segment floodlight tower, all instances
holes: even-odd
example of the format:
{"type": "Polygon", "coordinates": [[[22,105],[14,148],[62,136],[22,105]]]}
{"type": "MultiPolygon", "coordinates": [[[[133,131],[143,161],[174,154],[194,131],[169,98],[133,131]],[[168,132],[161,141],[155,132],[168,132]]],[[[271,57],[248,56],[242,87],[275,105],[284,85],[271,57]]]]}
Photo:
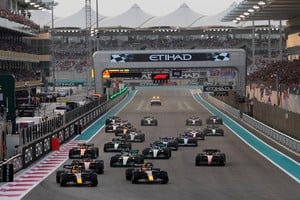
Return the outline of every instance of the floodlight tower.
{"type": "Polygon", "coordinates": [[[91,32],[91,0],[85,0],[85,5],[86,23],[86,45],[87,59],[86,57],[87,63],[87,91],[88,97],[91,87],[92,80],[91,77],[92,64],[91,55],[92,57],[91,40],[90,42],[91,38],[90,36],[91,32]]]}

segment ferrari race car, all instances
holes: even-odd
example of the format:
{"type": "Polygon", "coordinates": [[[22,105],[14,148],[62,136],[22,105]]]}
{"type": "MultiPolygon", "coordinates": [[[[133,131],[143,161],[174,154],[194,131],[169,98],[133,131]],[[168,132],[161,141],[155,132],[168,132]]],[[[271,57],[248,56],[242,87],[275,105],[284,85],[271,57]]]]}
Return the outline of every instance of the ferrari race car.
{"type": "Polygon", "coordinates": [[[163,171],[158,168],[153,168],[153,164],[151,163],[147,163],[140,165],[136,165],[131,168],[126,169],[125,173],[126,179],[126,180],[130,181],[131,180],[133,184],[144,183],[156,183],[167,184],[169,180],[168,173],[165,171],[163,171]]]}
{"type": "Polygon", "coordinates": [[[153,116],[147,116],[142,119],[141,120],[141,126],[157,126],[158,124],[157,118],[156,120],[153,116]]]}
{"type": "Polygon", "coordinates": [[[176,138],[176,139],[178,142],[178,146],[194,147],[197,147],[198,146],[198,142],[197,138],[192,137],[190,134],[182,133],[184,134],[180,134],[179,137],[176,138]]]}
{"type": "Polygon", "coordinates": [[[98,147],[94,147],[94,144],[90,143],[79,143],[77,147],[74,147],[69,150],[69,158],[72,159],[89,158],[94,158],[94,159],[98,157],[99,155],[99,149],[98,147]]]}
{"type": "Polygon", "coordinates": [[[106,119],[106,124],[105,122],[106,125],[111,124],[120,123],[122,121],[120,117],[118,116],[111,116],[106,119]]]}
{"type": "Polygon", "coordinates": [[[187,135],[197,139],[198,140],[204,140],[205,138],[205,134],[199,129],[188,129],[185,131],[185,135],[187,135]]]}
{"type": "Polygon", "coordinates": [[[104,144],[104,149],[103,147],[104,152],[120,152],[124,150],[131,150],[132,146],[130,142],[128,142],[125,140],[118,138],[113,138],[111,142],[108,142],[104,144]]]}
{"type": "Polygon", "coordinates": [[[118,154],[117,154],[111,157],[110,162],[110,166],[113,167],[130,167],[134,165],[135,164],[140,164],[144,163],[144,159],[143,155],[137,153],[140,151],[136,150],[125,150],[118,154]]]}
{"type": "Polygon", "coordinates": [[[224,130],[220,128],[216,125],[208,125],[207,128],[204,129],[203,132],[205,136],[224,136],[224,130]]]}
{"type": "Polygon", "coordinates": [[[157,105],[161,106],[162,104],[159,96],[153,96],[150,102],[151,107],[153,105],[157,105]]]}
{"type": "Polygon", "coordinates": [[[168,148],[174,151],[177,151],[178,149],[178,142],[174,137],[170,137],[164,136],[166,137],[161,137],[160,136],[159,141],[154,142],[154,144],[161,143],[165,144],[168,148]]]}
{"type": "Polygon", "coordinates": [[[82,167],[85,171],[89,170],[98,174],[103,174],[104,172],[104,162],[103,160],[99,160],[88,158],[82,158],[84,159],[77,160],[73,160],[72,163],[73,165],[77,165],[82,167]]]}
{"type": "Polygon", "coordinates": [[[89,170],[83,170],[81,166],[71,164],[73,165],[64,165],[64,169],[56,172],[56,182],[60,184],[61,186],[74,185],[89,185],[94,187],[98,185],[98,180],[97,175],[96,173],[89,170]]]}
{"type": "Polygon", "coordinates": [[[195,159],[195,165],[198,166],[204,165],[208,165],[213,166],[211,165],[218,166],[225,166],[226,162],[226,156],[223,152],[222,154],[219,149],[204,149],[202,153],[197,154],[196,158],[195,159]]]}
{"type": "Polygon", "coordinates": [[[134,130],[130,131],[128,132],[130,133],[123,134],[121,138],[127,141],[132,142],[144,142],[145,140],[145,134],[140,131],[134,130]]]}
{"type": "Polygon", "coordinates": [[[145,148],[142,152],[143,155],[145,159],[169,159],[171,156],[171,149],[166,146],[168,145],[161,143],[152,143],[150,146],[150,148],[145,148]]]}
{"type": "Polygon", "coordinates": [[[202,126],[202,119],[199,118],[201,117],[188,117],[190,118],[186,119],[186,125],[189,126],[202,126]]]}
{"type": "Polygon", "coordinates": [[[206,124],[217,124],[222,125],[223,123],[223,122],[222,118],[221,118],[217,116],[210,116],[210,117],[206,119],[206,124]]]}

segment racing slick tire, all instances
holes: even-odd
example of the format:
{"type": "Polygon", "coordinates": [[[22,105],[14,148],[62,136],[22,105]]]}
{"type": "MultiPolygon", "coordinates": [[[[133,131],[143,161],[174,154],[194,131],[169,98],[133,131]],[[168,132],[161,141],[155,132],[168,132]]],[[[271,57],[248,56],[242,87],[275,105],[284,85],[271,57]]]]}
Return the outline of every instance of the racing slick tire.
{"type": "Polygon", "coordinates": [[[220,166],[225,166],[226,164],[226,155],[225,154],[221,154],[219,160],[220,158],[219,163],[220,166]]]}
{"type": "Polygon", "coordinates": [[[91,184],[92,187],[96,187],[98,185],[98,181],[97,174],[96,173],[92,173],[90,176],[91,184]]]}
{"type": "Polygon", "coordinates": [[[169,180],[168,175],[169,174],[165,171],[161,171],[160,174],[161,180],[162,178],[161,184],[167,184],[169,180]]]}
{"type": "Polygon", "coordinates": [[[60,170],[56,172],[56,183],[60,183],[61,179],[61,174],[65,172],[62,170],[60,170]]]}
{"type": "Polygon", "coordinates": [[[130,181],[131,179],[132,181],[133,171],[132,169],[131,169],[126,169],[125,174],[126,180],[130,181]]]}

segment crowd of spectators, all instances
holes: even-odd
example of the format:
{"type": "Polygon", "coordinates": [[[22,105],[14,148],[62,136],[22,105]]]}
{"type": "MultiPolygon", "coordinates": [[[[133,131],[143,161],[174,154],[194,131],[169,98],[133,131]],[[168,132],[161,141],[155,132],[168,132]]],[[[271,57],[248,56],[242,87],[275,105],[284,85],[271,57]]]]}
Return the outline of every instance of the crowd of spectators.
{"type": "Polygon", "coordinates": [[[30,19],[31,16],[30,13],[28,13],[26,14],[25,12],[21,13],[13,12],[8,10],[2,9],[0,9],[0,17],[3,18],[7,19],[14,22],[22,24],[28,26],[33,29],[39,29],[39,25],[34,22],[31,20],[30,19]]]}
{"type": "Polygon", "coordinates": [[[278,81],[278,84],[285,85],[290,88],[300,87],[300,60],[295,60],[293,61],[279,61],[268,64],[262,67],[260,67],[254,72],[248,75],[248,81],[257,82],[264,82],[268,84],[273,85],[278,81]]]}
{"type": "MultiPolygon", "coordinates": [[[[104,40],[94,41],[92,52],[99,50],[144,50],[167,49],[189,49],[228,48],[240,48],[251,49],[252,45],[252,39],[210,38],[190,38],[188,39],[167,37],[158,39],[154,39],[144,38],[139,39],[131,37],[129,37],[128,40],[119,40],[115,38],[108,40],[104,40]],[[98,41],[98,45],[94,44],[98,41]]],[[[57,71],[62,71],[75,70],[80,73],[80,72],[84,72],[87,68],[87,57],[88,51],[84,42],[82,41],[77,43],[71,42],[64,42],[56,41],[54,49],[54,60],[57,71]]],[[[265,38],[260,40],[256,40],[256,49],[260,55],[267,55],[268,49],[268,42],[265,38]]],[[[272,56],[275,58],[278,54],[279,43],[279,39],[272,39],[271,42],[272,56]]],[[[260,62],[264,62],[263,57],[262,57],[260,62]]],[[[251,55],[251,52],[248,54],[251,55]]]]}
{"type": "Polygon", "coordinates": [[[0,50],[9,51],[21,52],[26,53],[36,53],[36,51],[24,42],[22,41],[12,40],[0,39],[0,50]]]}
{"type": "Polygon", "coordinates": [[[0,68],[0,73],[7,73],[12,74],[14,75],[17,82],[26,81],[33,81],[40,80],[41,78],[41,74],[36,71],[37,70],[31,69],[25,69],[17,68],[11,69],[13,68],[8,69],[4,69],[6,70],[0,68]]]}

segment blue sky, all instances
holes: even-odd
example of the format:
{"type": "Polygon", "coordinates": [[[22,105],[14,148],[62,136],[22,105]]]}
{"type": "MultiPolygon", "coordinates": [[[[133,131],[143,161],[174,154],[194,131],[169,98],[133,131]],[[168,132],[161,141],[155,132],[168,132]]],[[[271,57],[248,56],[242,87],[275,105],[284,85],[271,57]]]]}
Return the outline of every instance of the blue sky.
{"type": "MultiPolygon", "coordinates": [[[[239,3],[243,0],[183,0],[98,0],[99,8],[99,14],[110,17],[118,15],[126,11],[135,3],[139,5],[146,13],[156,16],[162,16],[168,14],[173,11],[177,9],[181,4],[185,3],[193,10],[201,14],[206,15],[213,15],[218,13],[226,9],[234,2],[239,3]]],[[[85,3],[85,0],[54,0],[60,4],[54,9],[55,16],[60,17],[66,17],[75,13],[84,7],[85,3]]],[[[91,0],[92,8],[96,11],[96,0],[91,0]]]]}

